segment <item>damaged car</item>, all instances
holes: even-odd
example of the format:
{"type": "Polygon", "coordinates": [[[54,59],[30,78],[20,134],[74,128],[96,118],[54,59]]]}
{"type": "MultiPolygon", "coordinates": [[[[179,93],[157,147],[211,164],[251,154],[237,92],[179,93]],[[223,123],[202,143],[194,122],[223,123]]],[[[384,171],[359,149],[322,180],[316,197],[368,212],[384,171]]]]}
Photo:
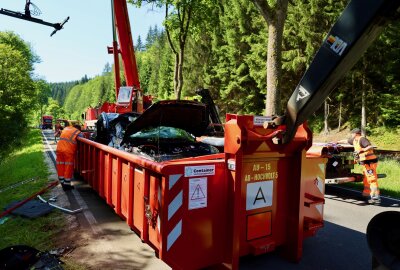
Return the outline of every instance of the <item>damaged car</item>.
{"type": "Polygon", "coordinates": [[[135,113],[121,114],[109,114],[103,113],[100,117],[97,123],[97,133],[95,137],[95,141],[159,162],[171,160],[219,153],[221,149],[221,144],[213,145],[213,142],[200,142],[198,138],[208,134],[212,127],[208,105],[194,101],[169,100],[156,102],[140,115],[135,113]]]}

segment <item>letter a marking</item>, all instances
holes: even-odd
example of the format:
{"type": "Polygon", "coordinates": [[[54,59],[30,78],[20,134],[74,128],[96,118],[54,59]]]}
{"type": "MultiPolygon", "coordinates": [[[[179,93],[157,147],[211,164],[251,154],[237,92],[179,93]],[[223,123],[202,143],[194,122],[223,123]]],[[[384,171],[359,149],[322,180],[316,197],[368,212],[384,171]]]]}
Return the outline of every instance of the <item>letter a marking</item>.
{"type": "Polygon", "coordinates": [[[255,205],[258,200],[263,200],[265,204],[266,202],[266,200],[261,187],[259,187],[257,194],[254,200],[253,205],[255,205]],[[260,198],[259,196],[260,194],[260,198]]]}

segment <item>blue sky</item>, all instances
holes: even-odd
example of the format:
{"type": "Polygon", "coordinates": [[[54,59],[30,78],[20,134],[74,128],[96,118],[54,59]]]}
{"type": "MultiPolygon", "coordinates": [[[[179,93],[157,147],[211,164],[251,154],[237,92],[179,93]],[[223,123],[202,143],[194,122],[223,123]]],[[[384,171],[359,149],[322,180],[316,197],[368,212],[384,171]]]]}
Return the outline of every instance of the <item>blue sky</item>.
{"type": "MultiPolygon", "coordinates": [[[[111,1],[81,0],[33,0],[32,3],[39,7],[42,13],[38,18],[53,23],[59,23],[69,16],[70,20],[65,24],[64,28],[51,37],[52,27],[42,25],[18,19],[0,14],[0,31],[12,31],[31,44],[32,48],[41,59],[40,63],[35,64],[35,75],[50,82],[60,82],[81,79],[85,74],[89,77],[93,77],[101,73],[106,63],[113,63],[112,55],[107,54],[107,47],[112,45],[111,1]]],[[[165,11],[159,10],[154,10],[148,5],[138,9],[129,4],[128,6],[133,38],[135,44],[139,34],[144,41],[150,26],[157,25],[161,28],[165,11]]],[[[16,11],[23,12],[26,0],[1,0],[0,8],[16,11]]]]}

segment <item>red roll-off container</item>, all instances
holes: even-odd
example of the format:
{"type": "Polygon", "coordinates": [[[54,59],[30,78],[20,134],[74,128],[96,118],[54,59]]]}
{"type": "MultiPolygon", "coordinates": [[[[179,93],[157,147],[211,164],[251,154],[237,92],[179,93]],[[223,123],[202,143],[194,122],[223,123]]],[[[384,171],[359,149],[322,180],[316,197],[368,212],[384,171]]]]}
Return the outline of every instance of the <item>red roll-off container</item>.
{"type": "Polygon", "coordinates": [[[324,181],[326,159],[319,157],[307,157],[306,151],[311,144],[311,133],[305,125],[300,126],[293,141],[287,145],[275,144],[273,138],[283,132],[285,128],[263,129],[260,118],[252,116],[242,116],[227,114],[225,129],[225,153],[161,162],[157,162],[84,139],[79,137],[76,170],[138,235],[143,241],[152,246],[159,258],[175,269],[197,269],[214,266],[227,267],[234,269],[239,268],[239,257],[250,254],[256,255],[272,251],[280,247],[286,257],[293,261],[298,261],[302,254],[302,242],[305,237],[313,235],[323,225],[324,181]]]}

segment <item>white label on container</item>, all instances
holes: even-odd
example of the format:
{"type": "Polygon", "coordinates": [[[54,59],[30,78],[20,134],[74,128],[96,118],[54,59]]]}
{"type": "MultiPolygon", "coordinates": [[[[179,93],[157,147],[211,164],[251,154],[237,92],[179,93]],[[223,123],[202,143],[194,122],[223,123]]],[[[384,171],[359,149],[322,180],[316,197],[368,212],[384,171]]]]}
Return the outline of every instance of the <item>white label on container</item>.
{"type": "Polygon", "coordinates": [[[273,192],[273,182],[272,180],[270,181],[265,181],[248,183],[247,185],[246,200],[246,210],[251,210],[265,207],[272,206],[273,192]]]}
{"type": "Polygon", "coordinates": [[[189,210],[208,207],[207,206],[207,179],[208,178],[205,177],[201,178],[195,178],[189,179],[189,194],[188,198],[189,202],[188,208],[189,210]]]}
{"type": "Polygon", "coordinates": [[[254,116],[253,121],[253,125],[256,126],[263,126],[264,122],[269,122],[273,119],[271,117],[263,116],[254,116]]]}
{"type": "Polygon", "coordinates": [[[215,175],[215,165],[204,165],[202,166],[186,166],[185,169],[185,177],[200,176],[215,175]]]}

